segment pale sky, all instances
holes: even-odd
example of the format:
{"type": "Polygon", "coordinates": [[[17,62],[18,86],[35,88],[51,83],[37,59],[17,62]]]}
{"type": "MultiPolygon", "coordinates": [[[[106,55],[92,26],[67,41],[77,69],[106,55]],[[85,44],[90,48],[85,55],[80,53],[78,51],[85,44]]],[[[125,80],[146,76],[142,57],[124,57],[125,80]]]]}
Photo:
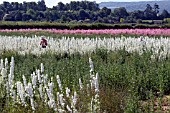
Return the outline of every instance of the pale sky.
{"type": "MultiPolygon", "coordinates": [[[[55,6],[59,3],[58,2],[66,3],[70,3],[70,1],[83,1],[81,0],[45,0],[46,6],[49,7],[55,6]]],[[[153,1],[151,0],[86,0],[89,1],[96,1],[97,3],[104,2],[112,1],[115,2],[127,2],[134,1],[132,2],[139,1],[153,1]]],[[[30,2],[35,1],[33,2],[37,2],[41,0],[1,0],[0,3],[1,4],[4,2],[2,1],[15,2],[23,3],[23,1],[30,2]]]]}

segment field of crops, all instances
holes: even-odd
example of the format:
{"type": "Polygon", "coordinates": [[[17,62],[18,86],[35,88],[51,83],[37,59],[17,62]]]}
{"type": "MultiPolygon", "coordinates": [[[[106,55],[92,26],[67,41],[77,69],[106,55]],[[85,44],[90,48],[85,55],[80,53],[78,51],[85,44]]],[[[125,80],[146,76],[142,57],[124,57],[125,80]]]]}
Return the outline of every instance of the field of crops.
{"type": "Polygon", "coordinates": [[[70,30],[32,30],[26,29],[28,30],[0,30],[0,113],[15,113],[19,112],[26,113],[33,112],[37,113],[41,112],[48,113],[100,113],[133,113],[166,112],[170,112],[170,44],[169,29],[154,29],[140,30],[142,29],[126,30],[70,30]],[[45,35],[48,42],[47,48],[41,48],[40,43],[42,35],[45,35]]]}

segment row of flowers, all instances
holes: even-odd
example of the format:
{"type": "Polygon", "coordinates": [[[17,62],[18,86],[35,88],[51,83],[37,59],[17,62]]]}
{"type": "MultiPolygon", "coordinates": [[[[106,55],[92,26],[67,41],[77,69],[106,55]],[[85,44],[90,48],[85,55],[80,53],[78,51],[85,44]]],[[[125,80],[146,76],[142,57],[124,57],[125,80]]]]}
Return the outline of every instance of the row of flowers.
{"type": "Polygon", "coordinates": [[[113,35],[124,34],[142,35],[155,35],[170,36],[170,29],[111,29],[95,30],[66,30],[50,29],[18,29],[20,30],[16,29],[12,30],[8,29],[1,29],[0,32],[24,32],[39,31],[43,31],[59,34],[109,34],[113,35]]]}
{"type": "Polygon", "coordinates": [[[31,37],[25,37],[19,36],[21,37],[13,36],[0,36],[0,53],[6,50],[10,50],[18,52],[21,54],[31,53],[37,55],[48,52],[62,54],[66,53],[70,54],[79,53],[83,55],[88,53],[89,54],[99,49],[105,49],[109,51],[116,51],[124,49],[128,52],[130,53],[135,52],[139,52],[137,53],[141,54],[145,51],[149,51],[153,53],[153,58],[157,56],[160,58],[165,58],[170,55],[170,39],[169,37],[165,38],[161,37],[158,38],[145,36],[137,37],[123,37],[125,36],[110,38],[98,38],[100,37],[92,38],[76,38],[72,37],[68,38],[69,37],[63,37],[60,39],[53,38],[47,37],[48,42],[48,46],[45,48],[41,48],[40,43],[41,37],[37,36],[31,37]]]}

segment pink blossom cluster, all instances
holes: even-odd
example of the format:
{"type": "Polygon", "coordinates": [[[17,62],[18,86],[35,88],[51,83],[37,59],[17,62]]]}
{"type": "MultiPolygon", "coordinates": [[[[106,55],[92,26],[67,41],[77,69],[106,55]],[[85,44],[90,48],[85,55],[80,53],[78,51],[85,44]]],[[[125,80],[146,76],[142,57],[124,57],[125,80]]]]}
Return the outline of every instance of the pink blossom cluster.
{"type": "Polygon", "coordinates": [[[122,34],[137,35],[157,35],[166,36],[170,36],[170,29],[111,29],[95,30],[66,30],[50,29],[21,29],[17,30],[17,29],[12,30],[8,29],[2,29],[4,30],[0,30],[0,32],[30,32],[35,31],[33,32],[42,31],[49,32],[59,34],[106,34],[115,35],[122,34]]]}

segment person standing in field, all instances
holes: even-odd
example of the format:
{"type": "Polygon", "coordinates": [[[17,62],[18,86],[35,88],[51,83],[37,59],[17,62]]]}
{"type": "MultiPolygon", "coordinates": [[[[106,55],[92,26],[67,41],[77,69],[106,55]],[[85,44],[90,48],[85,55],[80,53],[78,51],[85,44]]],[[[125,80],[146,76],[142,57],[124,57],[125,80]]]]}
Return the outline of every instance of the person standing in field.
{"type": "Polygon", "coordinates": [[[44,36],[41,38],[41,40],[40,44],[42,48],[46,48],[47,45],[47,41],[44,36]]]}

